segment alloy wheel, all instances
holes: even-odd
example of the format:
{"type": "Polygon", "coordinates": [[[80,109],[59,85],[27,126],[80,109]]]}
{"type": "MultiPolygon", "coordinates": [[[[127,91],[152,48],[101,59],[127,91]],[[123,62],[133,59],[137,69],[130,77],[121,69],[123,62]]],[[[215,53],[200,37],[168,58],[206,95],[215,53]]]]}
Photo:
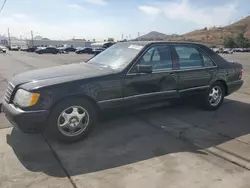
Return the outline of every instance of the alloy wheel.
{"type": "Polygon", "coordinates": [[[83,132],[87,127],[89,123],[89,115],[87,111],[87,110],[80,106],[72,106],[62,111],[58,118],[57,123],[58,128],[63,135],[71,137],[73,136],[77,136],[83,132]]]}

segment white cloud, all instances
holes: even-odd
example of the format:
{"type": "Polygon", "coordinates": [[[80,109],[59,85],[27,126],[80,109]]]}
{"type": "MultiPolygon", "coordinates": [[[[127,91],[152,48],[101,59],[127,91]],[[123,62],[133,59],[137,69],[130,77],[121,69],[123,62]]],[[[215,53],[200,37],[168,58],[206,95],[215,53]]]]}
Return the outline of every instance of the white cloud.
{"type": "Polygon", "coordinates": [[[104,0],[84,0],[87,2],[98,5],[105,5],[108,3],[104,0]]]}
{"type": "Polygon", "coordinates": [[[229,3],[222,5],[216,5],[212,7],[207,7],[195,6],[188,0],[180,0],[176,2],[174,2],[160,3],[155,6],[140,6],[139,9],[143,11],[149,15],[153,16],[158,15],[160,11],[161,12],[169,19],[176,20],[187,21],[195,23],[202,26],[213,26],[224,25],[228,24],[229,21],[235,18],[237,5],[233,3],[229,3]]]}
{"type": "Polygon", "coordinates": [[[160,9],[155,7],[149,6],[139,6],[139,8],[138,6],[139,10],[151,16],[155,16],[159,14],[161,11],[160,9]]]}
{"type": "Polygon", "coordinates": [[[69,4],[68,7],[73,9],[78,10],[85,13],[90,14],[96,13],[94,12],[96,11],[89,9],[87,9],[77,4],[69,4]]]}
{"type": "Polygon", "coordinates": [[[69,4],[68,7],[75,9],[83,10],[82,9],[84,8],[80,6],[81,5],[73,4],[69,4]]]}

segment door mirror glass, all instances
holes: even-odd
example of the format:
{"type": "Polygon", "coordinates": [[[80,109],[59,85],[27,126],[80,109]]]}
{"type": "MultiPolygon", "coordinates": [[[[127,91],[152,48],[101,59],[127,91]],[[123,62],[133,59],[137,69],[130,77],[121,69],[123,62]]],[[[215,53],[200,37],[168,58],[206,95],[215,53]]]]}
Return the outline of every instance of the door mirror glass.
{"type": "Polygon", "coordinates": [[[152,73],[153,69],[153,67],[149,65],[137,65],[137,73],[152,73]]]}

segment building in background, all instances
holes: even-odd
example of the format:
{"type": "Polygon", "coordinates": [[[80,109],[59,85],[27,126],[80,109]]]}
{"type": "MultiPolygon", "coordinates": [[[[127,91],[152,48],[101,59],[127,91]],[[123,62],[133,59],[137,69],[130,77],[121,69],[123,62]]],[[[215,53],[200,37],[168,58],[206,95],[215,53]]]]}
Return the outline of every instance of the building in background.
{"type": "Polygon", "coordinates": [[[56,47],[71,46],[76,48],[77,47],[90,47],[92,42],[87,41],[83,39],[79,39],[65,40],[55,40],[44,39],[40,40],[26,40],[26,45],[29,46],[34,46],[43,47],[52,46],[56,47]]]}

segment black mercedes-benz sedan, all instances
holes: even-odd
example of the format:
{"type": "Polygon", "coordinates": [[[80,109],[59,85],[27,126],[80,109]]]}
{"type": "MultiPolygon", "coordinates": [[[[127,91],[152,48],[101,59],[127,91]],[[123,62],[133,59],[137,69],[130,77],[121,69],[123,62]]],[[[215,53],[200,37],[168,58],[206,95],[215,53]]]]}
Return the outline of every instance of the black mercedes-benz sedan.
{"type": "Polygon", "coordinates": [[[243,85],[242,75],[243,73],[241,64],[234,62],[228,62],[219,55],[209,48],[201,44],[174,42],[123,42],[115,44],[86,62],[79,63],[32,71],[15,76],[9,83],[2,106],[3,111],[8,119],[16,128],[25,132],[29,132],[46,129],[60,140],[72,142],[82,139],[88,134],[97,122],[98,113],[102,113],[103,109],[137,105],[147,103],[152,103],[176,99],[189,95],[198,95],[207,110],[215,110],[219,108],[223,102],[224,97],[238,90],[243,85]]]}

